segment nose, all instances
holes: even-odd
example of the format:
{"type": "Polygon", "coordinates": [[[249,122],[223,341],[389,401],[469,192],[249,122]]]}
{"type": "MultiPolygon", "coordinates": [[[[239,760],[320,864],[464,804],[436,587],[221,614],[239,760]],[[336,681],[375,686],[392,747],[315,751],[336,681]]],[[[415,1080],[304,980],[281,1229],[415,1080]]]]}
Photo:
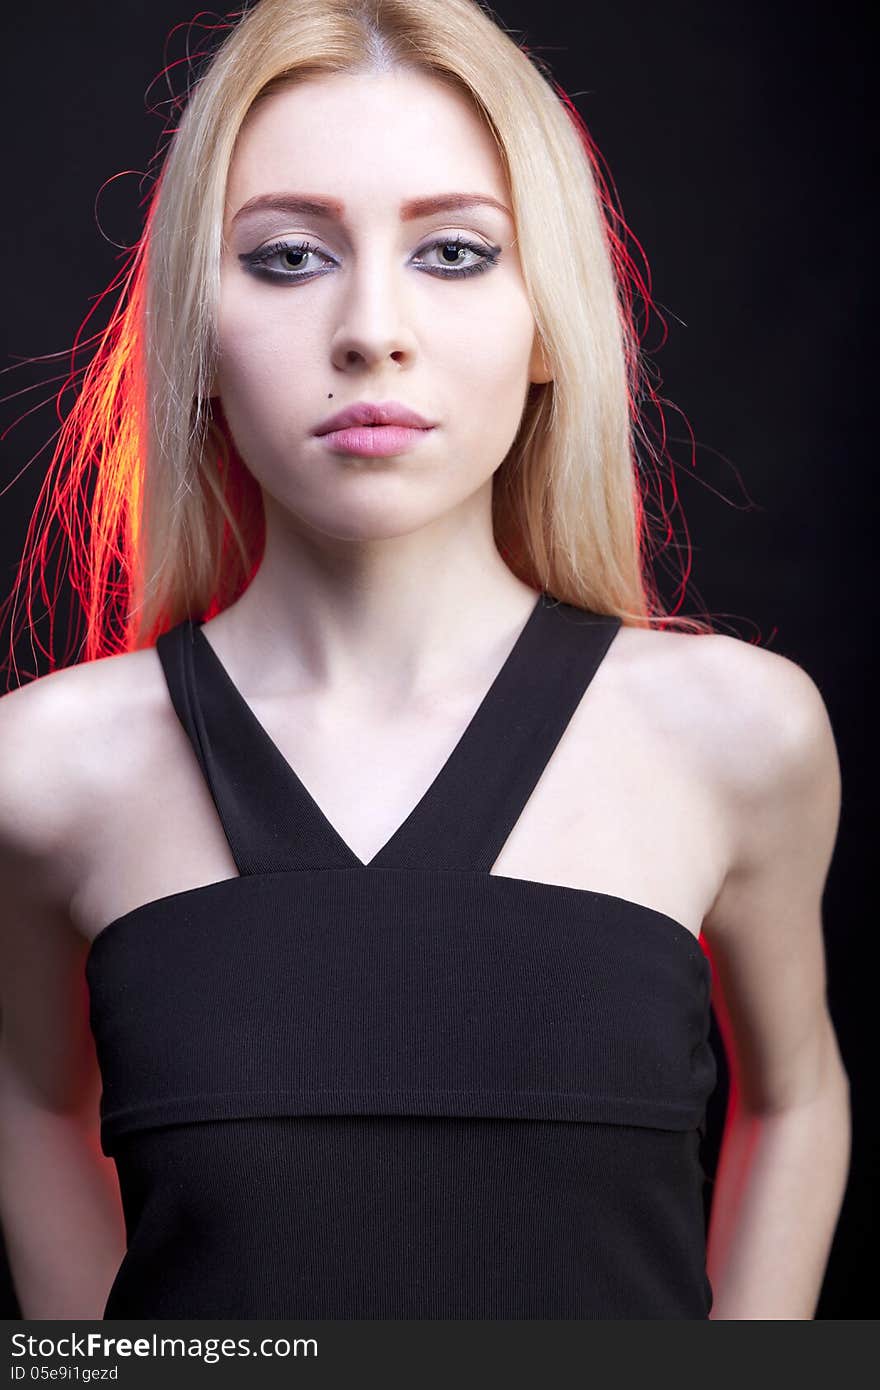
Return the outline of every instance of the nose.
{"type": "Polygon", "coordinates": [[[391,257],[379,258],[373,256],[365,259],[348,275],[340,288],[336,320],[331,347],[333,366],[346,371],[359,365],[370,368],[391,358],[401,366],[408,365],[414,358],[417,340],[413,329],[405,282],[407,268],[391,266],[391,257]]]}

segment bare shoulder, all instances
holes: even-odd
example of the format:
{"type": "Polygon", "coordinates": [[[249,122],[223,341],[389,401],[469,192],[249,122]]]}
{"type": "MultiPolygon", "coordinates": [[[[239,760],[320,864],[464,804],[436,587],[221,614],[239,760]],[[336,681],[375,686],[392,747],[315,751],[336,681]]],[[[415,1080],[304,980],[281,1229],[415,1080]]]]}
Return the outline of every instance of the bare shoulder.
{"type": "Polygon", "coordinates": [[[756,1113],[770,1113],[812,1101],[822,1088],[847,1086],[846,1073],[828,1007],[822,900],[840,821],[841,781],[837,750],[828,710],[816,683],[800,665],[785,657],[720,634],[700,636],[635,631],[620,650],[637,674],[628,682],[646,698],[652,690],[663,719],[681,735],[681,746],[695,749],[704,774],[717,790],[716,802],[726,822],[726,873],[703,923],[712,961],[712,996],[741,1104],[756,1113]]]}
{"type": "Polygon", "coordinates": [[[38,876],[44,869],[59,884],[74,868],[81,827],[101,811],[154,739],[163,708],[155,651],[146,649],[59,669],[0,696],[0,861],[17,870],[25,868],[38,876]]]}
{"type": "Polygon", "coordinates": [[[678,734],[724,794],[743,806],[770,802],[824,786],[832,798],[839,771],[835,743],[828,711],[817,685],[806,670],[788,657],[723,634],[702,635],[623,628],[617,637],[621,645],[620,666],[626,690],[652,720],[670,734],[678,734]]]}
{"type": "Polygon", "coordinates": [[[82,987],[87,941],[75,924],[70,905],[86,860],[84,828],[108,812],[108,792],[124,775],[140,739],[131,735],[137,719],[148,729],[155,654],[149,651],[122,655],[55,671],[0,697],[0,1013],[0,1107],[4,1124],[22,1133],[28,1124],[44,1135],[47,1116],[74,1115],[92,1132],[97,1130],[101,1081],[89,1023],[87,994],[82,987]]]}
{"type": "Polygon", "coordinates": [[[654,745],[672,753],[678,765],[688,768],[695,788],[694,814],[711,816],[720,844],[717,891],[703,922],[709,943],[755,937],[756,957],[761,960],[769,942],[768,923],[775,922],[775,942],[782,941],[781,923],[786,912],[795,912],[800,927],[792,927],[792,940],[809,922],[816,933],[823,888],[835,845],[840,816],[841,778],[837,749],[829,714],[820,690],[807,671],[791,659],[725,634],[695,635],[623,627],[614,644],[620,644],[613,678],[615,703],[649,729],[654,745]]]}

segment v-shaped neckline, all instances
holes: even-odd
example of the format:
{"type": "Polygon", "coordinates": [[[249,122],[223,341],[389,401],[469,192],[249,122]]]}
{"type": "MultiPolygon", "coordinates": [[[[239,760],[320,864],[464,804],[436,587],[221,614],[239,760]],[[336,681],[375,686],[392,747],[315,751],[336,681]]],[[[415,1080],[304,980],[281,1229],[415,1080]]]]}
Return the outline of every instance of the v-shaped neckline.
{"type": "Polygon", "coordinates": [[[394,851],[451,779],[459,765],[467,756],[470,745],[487,714],[504,693],[508,677],[536,630],[540,613],[548,611],[546,601],[555,602],[542,590],[496,674],[441,767],[422,795],[389,837],[369,860],[362,860],[339,832],[258,717],[234,681],[202,628],[202,620],[188,620],[196,640],[252,733],[289,782],[294,792],[305,801],[327,840],[339,856],[354,868],[365,869],[383,866],[384,858],[393,856],[394,851]]]}

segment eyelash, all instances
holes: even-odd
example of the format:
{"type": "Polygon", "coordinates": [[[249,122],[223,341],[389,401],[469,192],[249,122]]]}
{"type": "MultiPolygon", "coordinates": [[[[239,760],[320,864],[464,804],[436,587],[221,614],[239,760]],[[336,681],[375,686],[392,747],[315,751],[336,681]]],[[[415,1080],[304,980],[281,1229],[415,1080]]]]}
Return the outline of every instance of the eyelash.
{"type": "MultiPolygon", "coordinates": [[[[262,278],[289,283],[296,281],[311,279],[322,272],[288,273],[266,269],[266,262],[284,252],[307,253],[325,255],[308,241],[296,242],[277,241],[257,251],[238,257],[244,266],[262,278]]],[[[449,267],[430,267],[429,273],[445,278],[465,278],[471,275],[485,272],[497,263],[501,250],[500,246],[486,248],[460,237],[450,238],[439,238],[427,245],[426,251],[438,246],[453,245],[470,251],[480,257],[479,263],[460,269],[449,267]]]]}

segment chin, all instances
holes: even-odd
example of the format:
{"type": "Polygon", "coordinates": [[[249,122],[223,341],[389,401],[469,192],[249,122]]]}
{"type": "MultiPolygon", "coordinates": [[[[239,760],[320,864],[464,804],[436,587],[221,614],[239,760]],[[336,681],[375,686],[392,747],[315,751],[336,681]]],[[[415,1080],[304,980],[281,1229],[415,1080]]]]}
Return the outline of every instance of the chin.
{"type": "Polygon", "coordinates": [[[432,506],[416,506],[412,497],[389,497],[386,491],[384,496],[361,500],[362,506],[349,499],[348,505],[312,511],[293,507],[289,510],[314,532],[340,540],[359,541],[383,541],[413,534],[442,520],[457,504],[457,499],[450,499],[446,505],[434,499],[432,506]]]}

